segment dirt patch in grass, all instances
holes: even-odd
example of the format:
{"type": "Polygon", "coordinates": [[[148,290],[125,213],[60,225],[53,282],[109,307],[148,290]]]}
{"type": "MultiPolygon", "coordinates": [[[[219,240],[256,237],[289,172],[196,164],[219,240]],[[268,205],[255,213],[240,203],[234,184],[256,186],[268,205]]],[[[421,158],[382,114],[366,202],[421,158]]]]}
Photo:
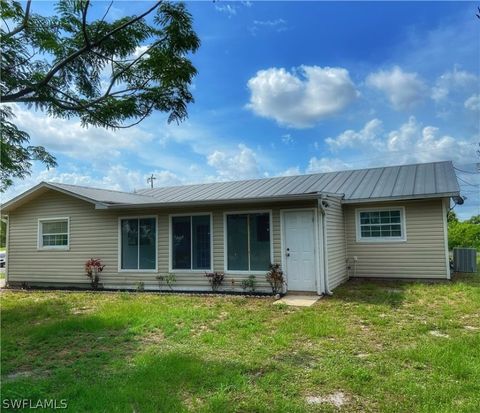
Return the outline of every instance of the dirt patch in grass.
{"type": "Polygon", "coordinates": [[[299,367],[300,366],[307,368],[313,368],[317,365],[318,361],[316,356],[312,353],[304,350],[299,350],[297,351],[291,351],[285,352],[274,357],[274,361],[275,360],[281,363],[285,363],[299,367]]]}
{"type": "Polygon", "coordinates": [[[447,334],[437,330],[433,330],[429,332],[429,334],[435,337],[444,338],[449,338],[451,337],[447,334]]]}
{"type": "Polygon", "coordinates": [[[74,315],[78,315],[89,314],[93,313],[95,310],[95,308],[94,307],[90,307],[85,306],[81,307],[75,307],[71,309],[71,313],[74,315]]]}
{"type": "Polygon", "coordinates": [[[313,405],[322,404],[328,404],[333,406],[337,408],[340,408],[349,403],[352,398],[345,393],[340,391],[335,392],[330,394],[318,396],[307,396],[305,400],[307,404],[313,405]]]}
{"type": "Polygon", "coordinates": [[[158,345],[164,343],[165,339],[165,335],[161,329],[155,329],[153,330],[148,332],[144,335],[142,335],[139,341],[141,345],[158,345]]]}
{"type": "Polygon", "coordinates": [[[18,371],[10,373],[6,375],[2,378],[2,382],[5,383],[13,382],[19,380],[27,378],[36,378],[45,377],[48,375],[44,372],[42,372],[38,370],[26,370],[22,371],[18,371]]]}

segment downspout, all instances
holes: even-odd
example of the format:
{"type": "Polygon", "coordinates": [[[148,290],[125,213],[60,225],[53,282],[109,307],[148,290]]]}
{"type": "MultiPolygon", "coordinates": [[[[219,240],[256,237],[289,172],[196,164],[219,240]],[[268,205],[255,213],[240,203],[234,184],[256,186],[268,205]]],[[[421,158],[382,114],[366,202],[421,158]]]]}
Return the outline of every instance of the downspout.
{"type": "Polygon", "coordinates": [[[326,220],[326,210],[323,201],[327,198],[322,194],[318,200],[318,206],[322,215],[321,235],[322,239],[323,254],[323,261],[322,266],[323,264],[324,290],[324,294],[332,297],[333,293],[329,290],[328,283],[328,261],[327,254],[328,250],[327,243],[326,220]]]}

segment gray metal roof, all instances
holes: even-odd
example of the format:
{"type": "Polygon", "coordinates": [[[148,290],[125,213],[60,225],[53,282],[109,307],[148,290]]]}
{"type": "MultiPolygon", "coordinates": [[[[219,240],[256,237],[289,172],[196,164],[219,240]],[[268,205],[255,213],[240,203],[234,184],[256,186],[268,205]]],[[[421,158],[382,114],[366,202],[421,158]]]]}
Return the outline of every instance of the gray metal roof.
{"type": "Polygon", "coordinates": [[[1,208],[6,212],[28,201],[41,190],[55,189],[93,203],[102,208],[181,205],[197,204],[234,203],[258,201],[314,198],[321,194],[339,195],[345,203],[438,197],[445,197],[459,195],[459,188],[452,162],[445,161],[428,163],[354,170],[293,176],[191,185],[144,189],[134,193],[109,190],[57,183],[42,183],[4,204],[1,208]]]}
{"type": "Polygon", "coordinates": [[[138,193],[134,193],[103,189],[74,185],[52,182],[47,183],[52,186],[94,201],[103,204],[140,204],[154,202],[158,201],[150,196],[142,195],[138,193]]]}
{"type": "Polygon", "coordinates": [[[451,161],[374,168],[294,176],[192,185],[146,189],[138,191],[139,194],[146,195],[156,198],[160,203],[183,203],[194,202],[272,198],[321,193],[342,195],[345,202],[355,202],[375,200],[383,200],[403,198],[420,198],[438,196],[453,196],[459,194],[459,187],[451,161]]]}

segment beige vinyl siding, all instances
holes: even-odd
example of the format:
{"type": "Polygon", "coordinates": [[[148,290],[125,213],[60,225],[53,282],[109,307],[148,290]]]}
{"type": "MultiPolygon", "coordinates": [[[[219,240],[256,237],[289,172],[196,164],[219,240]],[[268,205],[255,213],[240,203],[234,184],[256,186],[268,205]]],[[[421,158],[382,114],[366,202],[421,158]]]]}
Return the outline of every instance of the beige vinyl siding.
{"type": "Polygon", "coordinates": [[[327,265],[328,287],[331,291],[348,279],[346,264],[346,251],[345,232],[344,215],[340,197],[328,197],[327,201],[329,205],[326,209],[326,227],[327,249],[327,265]]]}
{"type": "Polygon", "coordinates": [[[344,205],[346,227],[347,255],[353,267],[353,257],[357,256],[356,273],[350,275],[360,277],[386,277],[409,278],[447,278],[447,269],[443,215],[444,211],[442,199],[416,201],[369,203],[353,205],[344,205]],[[405,207],[406,233],[406,242],[356,242],[356,208],[391,207],[401,206],[405,207]]]}
{"type": "MultiPolygon", "coordinates": [[[[166,209],[102,210],[96,210],[93,204],[66,195],[55,191],[50,190],[10,213],[9,218],[10,228],[8,277],[10,282],[17,283],[26,282],[32,285],[48,285],[46,284],[88,286],[88,279],[84,274],[84,263],[89,257],[100,258],[106,266],[100,281],[108,288],[135,288],[138,282],[143,282],[146,289],[159,288],[158,275],[169,273],[169,215],[177,213],[192,213],[201,212],[212,213],[213,231],[213,270],[224,272],[224,213],[229,211],[272,210],[272,222],[273,254],[275,262],[281,262],[280,239],[280,208],[301,208],[315,206],[314,202],[237,205],[225,207],[206,207],[166,209]],[[158,272],[118,272],[118,220],[121,216],[157,215],[158,257],[158,272]],[[66,251],[37,250],[38,218],[70,217],[70,249],[66,251]]],[[[176,272],[175,289],[192,290],[201,290],[210,289],[208,281],[203,272],[176,272]]],[[[225,289],[241,291],[241,282],[248,274],[227,274],[224,284],[225,289]]],[[[269,288],[264,276],[256,275],[258,289],[265,290],[269,288]]]]}

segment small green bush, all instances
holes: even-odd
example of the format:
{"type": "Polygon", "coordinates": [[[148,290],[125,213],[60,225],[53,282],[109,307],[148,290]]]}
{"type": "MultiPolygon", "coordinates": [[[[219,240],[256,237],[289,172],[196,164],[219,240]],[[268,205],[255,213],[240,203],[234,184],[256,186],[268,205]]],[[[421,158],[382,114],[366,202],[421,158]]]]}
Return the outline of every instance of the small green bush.
{"type": "Polygon", "coordinates": [[[256,279],[255,275],[251,275],[247,278],[249,279],[242,280],[242,286],[243,290],[250,290],[248,291],[253,292],[255,291],[256,279]]]}

